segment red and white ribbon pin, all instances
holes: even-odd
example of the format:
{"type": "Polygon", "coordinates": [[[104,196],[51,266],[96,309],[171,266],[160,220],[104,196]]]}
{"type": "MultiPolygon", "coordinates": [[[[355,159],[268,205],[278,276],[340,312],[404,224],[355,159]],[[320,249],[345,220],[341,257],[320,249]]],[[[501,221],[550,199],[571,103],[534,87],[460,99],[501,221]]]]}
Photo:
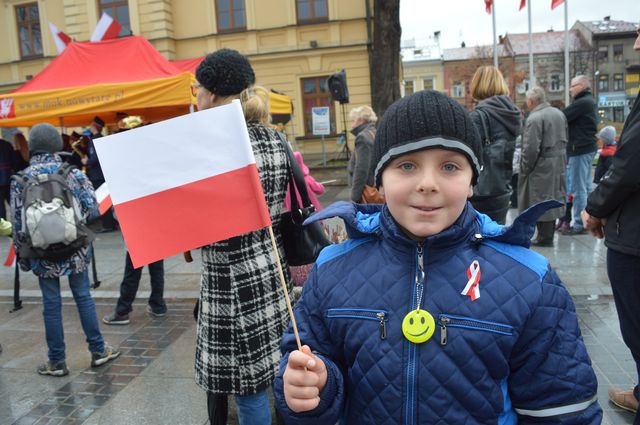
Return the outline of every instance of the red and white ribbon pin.
{"type": "Polygon", "coordinates": [[[470,297],[473,302],[480,297],[479,282],[481,277],[481,273],[479,264],[477,260],[474,260],[469,267],[466,272],[468,281],[465,287],[461,293],[461,295],[465,295],[470,297]]]}

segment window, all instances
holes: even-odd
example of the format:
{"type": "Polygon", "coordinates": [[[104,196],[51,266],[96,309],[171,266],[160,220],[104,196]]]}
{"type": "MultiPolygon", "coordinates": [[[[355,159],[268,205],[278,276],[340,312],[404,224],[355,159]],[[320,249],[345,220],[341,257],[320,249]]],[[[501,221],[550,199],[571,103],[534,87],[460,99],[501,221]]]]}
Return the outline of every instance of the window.
{"type": "Polygon", "coordinates": [[[414,93],[414,81],[412,80],[405,80],[404,83],[404,96],[406,96],[410,95],[414,93]]]}
{"type": "Polygon", "coordinates": [[[320,106],[330,106],[331,134],[336,134],[335,119],[335,114],[334,101],[332,103],[327,81],[328,75],[322,77],[306,78],[301,80],[303,96],[304,129],[306,136],[313,136],[312,117],[312,108],[320,106]]]}
{"type": "Polygon", "coordinates": [[[464,84],[460,81],[454,81],[452,89],[452,97],[457,98],[465,97],[464,96],[464,84]]]}
{"type": "Polygon", "coordinates": [[[600,46],[598,49],[598,60],[602,62],[607,62],[608,60],[608,46],[600,46]]]}
{"type": "Polygon", "coordinates": [[[616,62],[622,62],[623,60],[623,45],[621,44],[617,44],[613,45],[613,60],[616,62]]]}
{"type": "Polygon", "coordinates": [[[614,79],[613,90],[616,91],[623,91],[625,90],[624,79],[623,74],[614,74],[614,79]]]}
{"type": "Polygon", "coordinates": [[[39,18],[39,12],[37,3],[31,3],[15,7],[18,34],[18,38],[20,45],[20,50],[21,58],[24,59],[40,56],[43,54],[41,28],[39,18]]]}
{"type": "Polygon", "coordinates": [[[298,23],[304,23],[322,21],[326,21],[328,18],[328,13],[327,0],[296,0],[297,17],[298,23]]]}
{"type": "Polygon", "coordinates": [[[621,123],[625,121],[624,112],[624,107],[614,107],[613,110],[613,121],[615,122],[619,122],[621,123]]]}
{"type": "Polygon", "coordinates": [[[435,83],[434,85],[434,80],[433,78],[423,79],[423,89],[426,90],[434,89],[435,83]]]}
{"type": "Polygon", "coordinates": [[[121,25],[121,30],[118,35],[119,37],[131,35],[131,26],[130,22],[128,0],[99,0],[99,14],[101,17],[104,11],[121,25]]]}
{"type": "Polygon", "coordinates": [[[608,91],[609,89],[609,83],[608,74],[601,74],[598,79],[598,90],[601,91],[608,91]]]}
{"type": "Polygon", "coordinates": [[[560,75],[556,74],[552,74],[550,78],[550,86],[549,91],[552,92],[557,92],[561,90],[560,79],[560,75]]]}
{"type": "Polygon", "coordinates": [[[227,31],[242,30],[246,29],[245,7],[244,0],[216,0],[216,11],[218,31],[221,32],[227,31]]]}

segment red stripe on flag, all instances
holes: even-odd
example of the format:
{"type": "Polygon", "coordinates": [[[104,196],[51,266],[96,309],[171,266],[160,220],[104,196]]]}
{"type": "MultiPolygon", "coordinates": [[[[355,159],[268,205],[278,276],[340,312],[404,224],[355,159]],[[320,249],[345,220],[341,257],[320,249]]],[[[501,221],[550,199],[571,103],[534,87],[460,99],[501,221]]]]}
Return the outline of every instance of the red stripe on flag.
{"type": "Polygon", "coordinates": [[[123,203],[114,206],[133,263],[136,268],[167,257],[192,249],[269,226],[271,222],[255,163],[242,168],[123,203]]]}
{"type": "Polygon", "coordinates": [[[121,26],[114,18],[113,20],[105,32],[101,39],[101,41],[117,38],[121,30],[121,26]]]}
{"type": "Polygon", "coordinates": [[[519,11],[523,9],[526,5],[526,0],[521,0],[520,6],[519,7],[519,11]]]}
{"type": "Polygon", "coordinates": [[[112,201],[110,195],[107,195],[99,204],[99,214],[102,215],[106,213],[112,205],[112,201]]]}
{"type": "Polygon", "coordinates": [[[486,12],[487,14],[491,14],[491,12],[493,0],[484,0],[485,4],[486,12]]]}
{"type": "Polygon", "coordinates": [[[57,36],[63,41],[65,45],[67,45],[73,40],[67,34],[61,31],[57,33],[57,36]]]}
{"type": "Polygon", "coordinates": [[[14,245],[11,243],[7,257],[3,264],[5,266],[9,267],[13,266],[16,258],[16,254],[14,245]]]}
{"type": "Polygon", "coordinates": [[[554,9],[561,4],[564,3],[564,0],[552,0],[551,4],[551,8],[552,10],[554,9]]]}

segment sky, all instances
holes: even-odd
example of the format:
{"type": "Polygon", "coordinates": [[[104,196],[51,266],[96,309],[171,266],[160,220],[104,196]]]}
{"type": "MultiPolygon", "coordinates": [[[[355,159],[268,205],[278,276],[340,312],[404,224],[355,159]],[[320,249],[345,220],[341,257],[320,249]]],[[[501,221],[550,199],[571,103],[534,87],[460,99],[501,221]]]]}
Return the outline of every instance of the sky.
{"type": "MultiPolygon", "coordinates": [[[[402,40],[415,39],[416,47],[437,46],[433,37],[434,32],[440,31],[440,45],[442,49],[459,47],[463,40],[467,47],[493,44],[492,16],[486,13],[483,0],[400,0],[400,20],[402,28],[402,40]]],[[[612,20],[622,20],[636,22],[640,21],[640,0],[568,0],[568,20],[570,29],[576,20],[587,21],[601,20],[606,16],[610,16],[612,20]]],[[[528,33],[527,6],[519,12],[520,0],[495,0],[496,31],[499,36],[507,33],[528,33]]],[[[564,5],[560,5],[552,11],[550,7],[551,0],[527,0],[531,2],[532,32],[542,32],[552,28],[557,31],[564,31],[564,5]]]]}

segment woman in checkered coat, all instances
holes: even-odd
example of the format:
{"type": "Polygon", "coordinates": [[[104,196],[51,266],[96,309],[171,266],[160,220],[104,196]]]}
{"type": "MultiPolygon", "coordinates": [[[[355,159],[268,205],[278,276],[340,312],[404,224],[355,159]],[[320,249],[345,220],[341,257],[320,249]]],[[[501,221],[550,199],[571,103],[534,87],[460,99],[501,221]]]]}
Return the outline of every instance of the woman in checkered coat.
{"type": "MultiPolygon", "coordinates": [[[[280,358],[279,343],[288,319],[287,310],[268,229],[262,229],[216,243],[202,248],[202,271],[195,366],[197,384],[208,393],[209,416],[212,423],[224,422],[226,415],[226,394],[235,395],[240,424],[271,424],[271,415],[266,390],[271,384],[277,372],[280,358]]],[[[268,92],[251,88],[243,92],[241,96],[251,143],[266,199],[281,258],[284,254],[279,230],[279,222],[288,182],[289,168],[286,154],[274,130],[264,125],[268,120],[268,92]]],[[[196,71],[198,92],[196,96],[199,110],[221,105],[237,97],[240,92],[254,82],[254,75],[248,60],[233,50],[223,49],[207,56],[196,71]]],[[[285,259],[282,269],[287,270],[285,259]]]]}

